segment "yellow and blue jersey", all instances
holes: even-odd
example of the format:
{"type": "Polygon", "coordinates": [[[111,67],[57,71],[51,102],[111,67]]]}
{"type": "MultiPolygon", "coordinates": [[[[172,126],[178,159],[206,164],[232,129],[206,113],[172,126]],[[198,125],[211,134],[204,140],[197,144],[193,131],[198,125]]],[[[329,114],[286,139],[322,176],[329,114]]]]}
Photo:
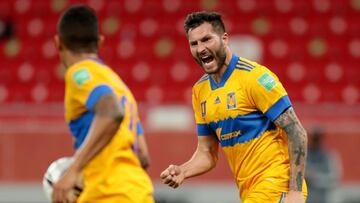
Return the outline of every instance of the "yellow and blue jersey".
{"type": "Polygon", "coordinates": [[[88,59],[79,62],[71,66],[67,71],[65,77],[66,84],[65,101],[65,117],[75,141],[75,148],[78,149],[83,143],[87,135],[94,117],[94,107],[103,94],[114,94],[118,98],[119,104],[125,109],[124,118],[116,134],[107,146],[87,164],[83,171],[85,188],[78,202],[152,202],[151,194],[153,190],[151,182],[145,171],[141,168],[140,163],[132,148],[137,133],[139,120],[137,106],[136,102],[131,92],[120,78],[114,71],[99,60],[93,59],[88,59]]]}
{"type": "Polygon", "coordinates": [[[135,137],[136,137],[134,142],[132,146],[132,149],[137,153],[139,152],[139,148],[136,140],[137,139],[139,138],[137,137],[144,136],[144,131],[141,123],[139,119],[136,123],[136,130],[135,134],[136,132],[135,137]]]}
{"type": "Polygon", "coordinates": [[[206,74],[195,84],[192,90],[192,96],[193,106],[197,128],[198,136],[215,136],[218,140],[227,157],[231,169],[234,175],[242,199],[245,200],[254,189],[257,184],[265,180],[274,183],[274,186],[280,193],[288,190],[289,176],[289,160],[286,134],[279,128],[274,123],[277,117],[292,105],[290,100],[284,88],[280,82],[277,76],[265,67],[244,58],[233,55],[231,60],[219,83],[216,83],[210,75],[206,74]]]}

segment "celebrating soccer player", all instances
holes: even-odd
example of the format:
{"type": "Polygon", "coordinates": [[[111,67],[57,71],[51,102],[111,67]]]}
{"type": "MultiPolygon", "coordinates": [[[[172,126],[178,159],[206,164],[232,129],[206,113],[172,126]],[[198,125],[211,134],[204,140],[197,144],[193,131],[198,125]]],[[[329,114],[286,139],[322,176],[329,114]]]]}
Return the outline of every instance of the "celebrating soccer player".
{"type": "Polygon", "coordinates": [[[238,56],[229,49],[229,37],[226,31],[220,14],[212,12],[195,12],[187,16],[184,27],[192,55],[195,60],[204,70],[205,74],[194,86],[192,92],[193,107],[197,126],[198,140],[197,148],[190,160],[180,166],[171,165],[159,175],[164,183],[176,189],[185,179],[205,173],[215,167],[218,157],[218,147],[219,143],[224,151],[240,192],[240,196],[243,203],[276,203],[280,202],[295,203],[304,203],[307,192],[304,177],[307,152],[307,135],[296,115],[286,91],[275,74],[265,67],[257,63],[238,56]]]}

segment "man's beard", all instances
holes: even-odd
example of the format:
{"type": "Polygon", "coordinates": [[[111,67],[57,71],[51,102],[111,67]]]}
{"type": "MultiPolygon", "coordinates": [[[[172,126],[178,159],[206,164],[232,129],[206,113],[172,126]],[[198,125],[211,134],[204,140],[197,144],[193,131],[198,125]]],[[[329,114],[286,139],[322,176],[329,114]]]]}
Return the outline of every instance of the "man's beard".
{"type": "Polygon", "coordinates": [[[202,67],[207,74],[215,74],[219,72],[224,64],[225,64],[226,57],[226,53],[225,48],[221,42],[221,45],[219,49],[214,53],[210,50],[211,55],[213,56],[215,61],[216,61],[217,65],[216,69],[212,71],[208,71],[204,68],[204,64],[199,55],[199,54],[197,55],[196,60],[198,64],[202,67]]]}
{"type": "Polygon", "coordinates": [[[213,57],[218,60],[216,60],[217,62],[217,67],[216,72],[212,73],[209,74],[213,74],[219,72],[224,65],[225,64],[226,56],[226,52],[224,46],[221,46],[221,50],[220,48],[216,53],[216,57],[213,57]]]}

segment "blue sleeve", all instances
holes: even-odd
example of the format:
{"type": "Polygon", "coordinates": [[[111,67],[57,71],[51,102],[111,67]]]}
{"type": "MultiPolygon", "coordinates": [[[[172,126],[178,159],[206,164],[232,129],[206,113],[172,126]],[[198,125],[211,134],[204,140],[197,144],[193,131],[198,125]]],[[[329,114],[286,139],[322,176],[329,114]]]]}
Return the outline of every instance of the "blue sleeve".
{"type": "Polygon", "coordinates": [[[144,133],[141,122],[139,120],[136,125],[137,136],[143,136],[144,134],[144,133]]]}
{"type": "Polygon", "coordinates": [[[214,135],[214,132],[213,131],[208,124],[197,124],[197,132],[198,136],[203,136],[214,135]]]}
{"type": "Polygon", "coordinates": [[[85,104],[87,109],[91,111],[92,111],[94,107],[100,98],[105,94],[112,94],[114,93],[111,87],[107,85],[100,85],[96,87],[92,90],[92,91],[87,99],[86,104],[85,104]]]}
{"type": "Polygon", "coordinates": [[[292,106],[291,102],[288,96],[286,95],[281,98],[266,111],[265,114],[271,121],[275,121],[278,117],[279,116],[286,110],[290,107],[292,106]]]}

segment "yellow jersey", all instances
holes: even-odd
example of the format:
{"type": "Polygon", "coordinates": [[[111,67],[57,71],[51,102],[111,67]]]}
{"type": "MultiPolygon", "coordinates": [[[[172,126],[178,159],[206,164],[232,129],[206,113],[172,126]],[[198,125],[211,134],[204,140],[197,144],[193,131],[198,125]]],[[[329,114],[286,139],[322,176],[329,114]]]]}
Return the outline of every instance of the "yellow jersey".
{"type": "Polygon", "coordinates": [[[216,83],[210,75],[206,74],[195,84],[192,90],[192,99],[197,129],[198,136],[215,136],[218,140],[225,153],[237,185],[240,190],[240,195],[243,201],[244,201],[260,182],[267,181],[272,182],[276,190],[279,190],[279,200],[282,192],[288,192],[289,176],[289,159],[287,143],[287,137],[283,130],[277,127],[274,122],[278,116],[292,105],[288,96],[277,76],[265,67],[244,58],[233,55],[231,60],[219,83],[216,83]]]}
{"type": "Polygon", "coordinates": [[[94,116],[93,108],[102,95],[107,94],[115,94],[119,101],[119,105],[122,105],[125,111],[124,118],[116,134],[107,146],[87,164],[83,171],[84,182],[85,187],[78,201],[79,202],[135,202],[133,203],[153,202],[152,195],[153,189],[150,179],[146,173],[142,168],[138,159],[132,148],[137,131],[137,123],[139,120],[137,106],[136,102],[131,92],[120,78],[114,71],[99,60],[89,58],[75,64],[68,68],[65,75],[66,92],[65,93],[65,117],[75,141],[75,148],[77,149],[81,146],[87,135],[94,116]]]}

